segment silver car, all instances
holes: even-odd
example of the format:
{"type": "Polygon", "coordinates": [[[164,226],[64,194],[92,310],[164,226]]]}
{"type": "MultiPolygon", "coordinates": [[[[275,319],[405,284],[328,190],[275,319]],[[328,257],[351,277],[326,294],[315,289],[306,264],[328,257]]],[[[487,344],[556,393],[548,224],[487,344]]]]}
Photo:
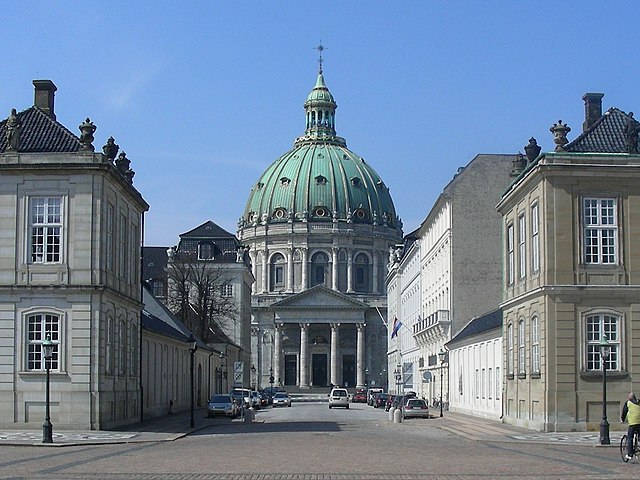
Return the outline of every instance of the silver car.
{"type": "Polygon", "coordinates": [[[239,409],[237,404],[231,395],[223,394],[219,394],[211,397],[207,405],[207,417],[213,417],[217,415],[224,415],[233,418],[238,417],[239,409]]]}
{"type": "Polygon", "coordinates": [[[429,410],[427,405],[424,400],[413,397],[414,398],[406,398],[403,408],[403,416],[405,419],[408,418],[418,417],[423,418],[429,418],[429,410]]]}
{"type": "Polygon", "coordinates": [[[344,407],[349,410],[349,395],[347,390],[342,388],[333,388],[329,396],[329,409],[332,409],[334,407],[344,407]]]}
{"type": "Polygon", "coordinates": [[[291,407],[291,400],[289,396],[286,392],[277,392],[273,398],[273,407],[284,406],[291,407]]]}

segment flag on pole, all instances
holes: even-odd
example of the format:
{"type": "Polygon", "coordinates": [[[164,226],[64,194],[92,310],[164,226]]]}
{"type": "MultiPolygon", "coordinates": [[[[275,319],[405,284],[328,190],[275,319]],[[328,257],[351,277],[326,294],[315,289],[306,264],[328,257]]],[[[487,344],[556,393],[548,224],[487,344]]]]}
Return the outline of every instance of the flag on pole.
{"type": "Polygon", "coordinates": [[[392,339],[396,337],[397,337],[398,332],[402,324],[397,318],[398,317],[394,317],[393,325],[392,330],[391,337],[392,339]]]}

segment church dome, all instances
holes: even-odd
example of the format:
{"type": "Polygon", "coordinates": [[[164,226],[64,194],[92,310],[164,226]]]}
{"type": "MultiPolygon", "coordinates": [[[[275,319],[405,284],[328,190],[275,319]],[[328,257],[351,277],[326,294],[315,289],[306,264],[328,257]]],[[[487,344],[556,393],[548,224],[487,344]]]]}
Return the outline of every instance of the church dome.
{"type": "Polygon", "coordinates": [[[375,170],[361,157],[348,149],[344,139],[335,134],[335,112],[337,105],[325,82],[321,68],[315,85],[304,103],[306,122],[305,134],[295,140],[293,149],[287,152],[270,165],[253,186],[242,218],[240,226],[284,222],[329,221],[383,225],[393,228],[401,228],[389,190],[375,170]]]}

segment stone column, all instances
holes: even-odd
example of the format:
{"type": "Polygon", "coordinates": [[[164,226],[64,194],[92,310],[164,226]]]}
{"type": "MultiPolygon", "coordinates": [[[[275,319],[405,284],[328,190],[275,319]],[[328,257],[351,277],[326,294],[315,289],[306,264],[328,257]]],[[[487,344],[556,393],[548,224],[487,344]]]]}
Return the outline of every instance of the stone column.
{"type": "Polygon", "coordinates": [[[268,283],[268,277],[269,279],[268,272],[269,268],[268,263],[268,250],[265,248],[262,252],[262,287],[261,289],[262,293],[267,293],[269,288],[268,283]]]}
{"type": "Polygon", "coordinates": [[[308,248],[301,248],[302,256],[302,261],[301,272],[302,270],[301,279],[301,291],[306,290],[308,285],[307,279],[308,269],[308,248]]]}
{"type": "Polygon", "coordinates": [[[280,381],[285,382],[281,375],[281,362],[282,340],[282,324],[276,324],[275,327],[274,351],[273,356],[274,380],[276,384],[280,381]]]}
{"type": "Polygon", "coordinates": [[[352,266],[353,260],[353,252],[350,248],[347,253],[347,293],[353,293],[353,264],[352,266]]]}
{"type": "Polygon", "coordinates": [[[357,332],[356,359],[356,383],[358,388],[364,388],[366,380],[365,375],[365,345],[364,330],[367,324],[361,323],[356,324],[357,332]]]}
{"type": "Polygon", "coordinates": [[[339,362],[338,363],[339,355],[339,323],[330,323],[331,331],[331,347],[330,353],[331,367],[330,382],[334,385],[340,385],[340,378],[338,370],[339,362]]]}
{"type": "MultiPolygon", "coordinates": [[[[257,279],[258,278],[257,273],[257,257],[258,259],[257,252],[254,250],[250,250],[249,254],[251,263],[251,267],[252,273],[255,279],[257,279]]],[[[251,288],[252,294],[256,294],[257,292],[257,281],[253,282],[251,288]]]]}
{"type": "Polygon", "coordinates": [[[287,293],[292,293],[294,289],[294,280],[293,257],[293,249],[292,247],[288,250],[287,259],[287,290],[286,288],[287,293]]]}
{"type": "Polygon", "coordinates": [[[333,247],[332,252],[332,289],[336,291],[338,290],[338,248],[333,247]]]}
{"type": "Polygon", "coordinates": [[[378,262],[378,255],[377,251],[374,250],[372,253],[373,261],[373,286],[372,291],[375,295],[379,293],[379,289],[378,270],[379,269],[378,262]]]}
{"type": "Polygon", "coordinates": [[[308,388],[308,370],[308,331],[309,323],[301,323],[300,326],[300,381],[299,386],[302,388],[308,388]]]}

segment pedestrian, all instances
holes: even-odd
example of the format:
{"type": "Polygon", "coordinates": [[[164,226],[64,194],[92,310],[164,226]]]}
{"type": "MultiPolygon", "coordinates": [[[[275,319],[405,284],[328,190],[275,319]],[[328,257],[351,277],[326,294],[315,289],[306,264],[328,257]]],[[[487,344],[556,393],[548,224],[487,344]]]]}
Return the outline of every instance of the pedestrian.
{"type": "Polygon", "coordinates": [[[640,405],[634,392],[629,393],[627,402],[624,404],[621,415],[621,422],[628,421],[627,443],[627,449],[626,460],[630,460],[634,455],[634,434],[640,434],[640,405]]]}

